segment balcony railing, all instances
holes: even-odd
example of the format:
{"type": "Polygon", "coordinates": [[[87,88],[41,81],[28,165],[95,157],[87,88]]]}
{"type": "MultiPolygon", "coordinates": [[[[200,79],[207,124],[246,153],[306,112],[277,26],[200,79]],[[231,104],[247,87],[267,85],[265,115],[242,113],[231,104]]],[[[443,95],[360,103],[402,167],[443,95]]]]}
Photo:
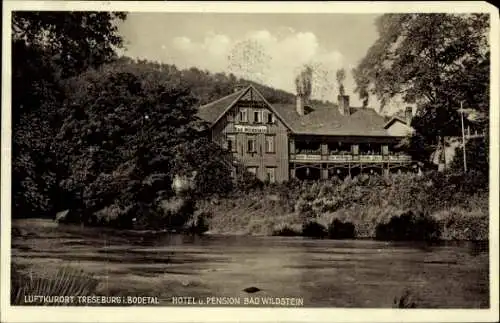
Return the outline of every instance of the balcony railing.
{"type": "Polygon", "coordinates": [[[306,154],[300,153],[302,154],[297,154],[295,155],[295,159],[300,160],[321,160],[321,154],[317,153],[313,154],[306,154]]]}
{"type": "Polygon", "coordinates": [[[339,162],[357,161],[362,162],[406,162],[411,161],[411,156],[405,155],[363,155],[341,154],[331,154],[326,156],[326,159],[323,159],[321,153],[300,153],[298,154],[292,154],[290,158],[294,160],[311,161],[316,161],[325,160],[339,162]]]}
{"type": "Polygon", "coordinates": [[[353,158],[353,156],[349,154],[345,154],[333,155],[334,154],[328,156],[328,158],[329,161],[351,161],[353,158]]]}
{"type": "Polygon", "coordinates": [[[387,156],[389,161],[403,162],[404,161],[411,161],[411,156],[407,155],[391,155],[387,156]]]}
{"type": "Polygon", "coordinates": [[[381,161],[383,160],[383,156],[381,155],[360,155],[359,158],[360,161],[368,162],[372,162],[381,161]]]}

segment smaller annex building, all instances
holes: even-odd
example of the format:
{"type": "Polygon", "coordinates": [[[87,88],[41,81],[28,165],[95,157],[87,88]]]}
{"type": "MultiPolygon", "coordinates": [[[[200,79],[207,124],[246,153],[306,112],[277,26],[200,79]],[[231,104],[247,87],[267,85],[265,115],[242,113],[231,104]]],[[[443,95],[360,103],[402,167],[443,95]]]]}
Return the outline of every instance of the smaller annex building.
{"type": "Polygon", "coordinates": [[[370,108],[350,107],[349,96],[338,96],[338,104],[320,104],[310,105],[303,96],[297,95],[295,104],[270,104],[254,86],[243,87],[238,88],[231,94],[215,101],[199,107],[197,116],[209,124],[209,132],[212,140],[232,152],[235,158],[262,181],[281,182],[291,178],[306,179],[326,179],[336,176],[341,178],[366,173],[384,174],[406,170],[417,171],[417,167],[410,157],[398,148],[401,139],[414,130],[409,126],[412,116],[411,107],[406,108],[404,117],[396,116],[388,119],[370,108]]]}

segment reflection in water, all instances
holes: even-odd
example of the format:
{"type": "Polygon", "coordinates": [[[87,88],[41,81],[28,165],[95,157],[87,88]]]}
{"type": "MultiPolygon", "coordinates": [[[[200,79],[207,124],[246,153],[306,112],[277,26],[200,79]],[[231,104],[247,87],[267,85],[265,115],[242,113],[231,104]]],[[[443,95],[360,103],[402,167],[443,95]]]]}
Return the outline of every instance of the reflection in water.
{"type": "Polygon", "coordinates": [[[406,288],[416,295],[418,306],[431,308],[488,307],[488,243],[426,243],[385,242],[366,240],[342,241],[276,237],[197,236],[125,231],[67,226],[57,228],[52,222],[41,220],[24,220],[14,222],[13,244],[12,259],[23,268],[38,273],[56,270],[64,264],[74,265],[96,274],[102,282],[100,289],[103,294],[159,297],[162,305],[171,305],[172,296],[205,297],[247,297],[246,288],[253,286],[259,289],[253,296],[290,297],[303,297],[305,307],[390,307],[395,296],[400,296],[406,288]]]}

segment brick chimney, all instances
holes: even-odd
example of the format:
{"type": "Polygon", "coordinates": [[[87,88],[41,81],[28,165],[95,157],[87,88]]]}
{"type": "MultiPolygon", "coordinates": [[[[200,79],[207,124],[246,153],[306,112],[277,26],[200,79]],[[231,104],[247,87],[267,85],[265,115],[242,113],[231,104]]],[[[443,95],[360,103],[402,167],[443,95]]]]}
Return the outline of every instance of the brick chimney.
{"type": "Polygon", "coordinates": [[[411,106],[409,106],[405,108],[405,120],[407,124],[407,125],[411,125],[412,117],[413,119],[413,114],[412,110],[413,110],[411,106]]]}
{"type": "Polygon", "coordinates": [[[304,96],[300,95],[297,95],[296,98],[296,110],[299,115],[302,116],[304,115],[304,110],[305,100],[304,96]]]}
{"type": "Polygon", "coordinates": [[[338,95],[338,104],[339,112],[343,115],[350,115],[350,111],[349,96],[347,95],[338,95]]]}

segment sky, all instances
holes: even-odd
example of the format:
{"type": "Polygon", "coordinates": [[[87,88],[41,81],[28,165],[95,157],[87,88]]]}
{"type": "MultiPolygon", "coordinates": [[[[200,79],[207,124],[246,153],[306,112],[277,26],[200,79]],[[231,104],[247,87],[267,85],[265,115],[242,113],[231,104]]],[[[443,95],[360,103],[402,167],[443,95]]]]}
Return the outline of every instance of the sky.
{"type": "MultiPolygon", "coordinates": [[[[219,72],[232,73],[239,77],[244,77],[280,89],[295,93],[295,78],[306,63],[314,67],[312,98],[335,101],[339,90],[334,75],[339,68],[346,68],[347,76],[344,86],[353,106],[362,105],[354,90],[355,86],[350,71],[364,56],[378,36],[374,24],[377,14],[297,14],[187,13],[130,13],[126,21],[120,24],[119,31],[124,38],[126,47],[125,55],[135,58],[146,59],[175,65],[179,68],[197,67],[215,73],[219,72]]],[[[370,106],[378,105],[371,99],[370,106]]]]}

